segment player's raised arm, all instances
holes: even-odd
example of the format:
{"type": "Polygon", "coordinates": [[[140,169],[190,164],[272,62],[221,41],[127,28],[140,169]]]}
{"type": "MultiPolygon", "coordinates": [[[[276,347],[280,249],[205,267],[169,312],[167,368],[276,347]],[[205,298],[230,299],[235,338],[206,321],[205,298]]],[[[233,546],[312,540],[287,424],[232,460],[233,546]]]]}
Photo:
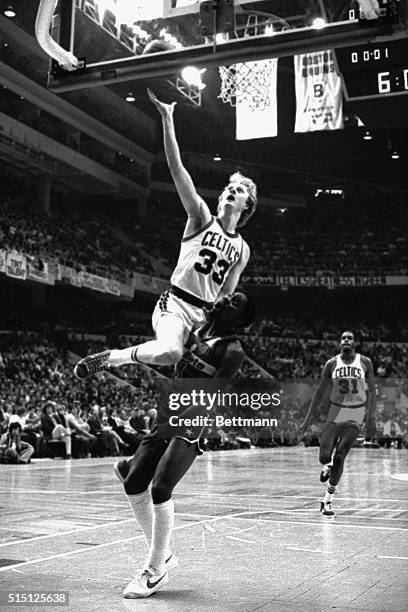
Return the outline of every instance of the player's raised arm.
{"type": "Polygon", "coordinates": [[[159,100],[150,89],[147,89],[149,98],[161,115],[163,127],[164,146],[167,162],[174,182],[180,198],[189,218],[192,223],[190,223],[189,231],[194,232],[210,221],[211,214],[207,205],[204,201],[198,194],[190,175],[185,168],[182,162],[179,148],[176,137],[173,116],[176,102],[169,104],[164,103],[159,100]]]}
{"type": "Polygon", "coordinates": [[[366,377],[367,385],[367,437],[374,437],[376,433],[376,422],[375,418],[376,406],[376,397],[375,382],[374,371],[372,361],[366,356],[362,357],[367,373],[366,377]]]}
{"type": "Polygon", "coordinates": [[[332,373],[333,359],[329,359],[324,366],[322,374],[321,379],[311,401],[309,409],[303,422],[299,428],[300,431],[304,431],[314,417],[317,408],[322,402],[326,394],[332,383],[331,374],[332,373]]]}

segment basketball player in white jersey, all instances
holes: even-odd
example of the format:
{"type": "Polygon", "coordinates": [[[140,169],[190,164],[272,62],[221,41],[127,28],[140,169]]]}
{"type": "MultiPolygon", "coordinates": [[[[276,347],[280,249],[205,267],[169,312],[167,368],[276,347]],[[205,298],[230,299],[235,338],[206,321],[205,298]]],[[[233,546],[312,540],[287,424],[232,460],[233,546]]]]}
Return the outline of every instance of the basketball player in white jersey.
{"type": "Polygon", "coordinates": [[[205,321],[204,308],[210,308],[217,300],[234,292],[240,276],[248,261],[250,253],[249,247],[236,230],[245,224],[255,211],[257,203],[257,191],[255,183],[238,172],[230,177],[229,183],[219,197],[217,216],[213,218],[207,205],[197,192],[190,176],[183,165],[175,133],[173,114],[176,103],[164,104],[149,89],[148,96],[161,115],[163,127],[165,153],[170,171],[187,216],[178,262],[171,278],[171,288],[162,294],[153,313],[152,322],[156,339],[139,345],[121,350],[111,350],[89,356],[79,361],[74,370],[77,377],[84,378],[108,366],[119,366],[136,362],[166,366],[178,363],[182,357],[184,344],[191,330],[205,321]]]}
{"type": "Polygon", "coordinates": [[[321,435],[319,460],[324,466],[320,476],[321,483],[328,481],[326,493],[320,505],[320,513],[327,517],[333,517],[332,499],[343,472],[344,462],[359,433],[365,414],[367,414],[367,434],[370,438],[376,433],[375,416],[376,401],[374,372],[371,360],[367,357],[355,352],[353,332],[344,331],[340,341],[341,353],[327,361],[324,367],[321,380],[311,402],[309,410],[300,428],[302,432],[314,416],[318,407],[322,404],[330,389],[330,406],[327,420],[321,435]]]}

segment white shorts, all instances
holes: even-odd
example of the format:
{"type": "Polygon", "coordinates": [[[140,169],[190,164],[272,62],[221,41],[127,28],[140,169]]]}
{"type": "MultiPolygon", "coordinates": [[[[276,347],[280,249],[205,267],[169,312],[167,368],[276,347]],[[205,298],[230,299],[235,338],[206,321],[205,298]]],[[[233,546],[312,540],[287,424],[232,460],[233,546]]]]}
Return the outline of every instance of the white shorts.
{"type": "Polygon", "coordinates": [[[168,291],[165,291],[160,297],[153,312],[152,319],[152,324],[153,330],[155,333],[158,322],[162,317],[170,315],[177,316],[182,319],[184,326],[184,340],[187,339],[192,330],[204,324],[206,321],[205,313],[203,308],[191,305],[168,291]]]}

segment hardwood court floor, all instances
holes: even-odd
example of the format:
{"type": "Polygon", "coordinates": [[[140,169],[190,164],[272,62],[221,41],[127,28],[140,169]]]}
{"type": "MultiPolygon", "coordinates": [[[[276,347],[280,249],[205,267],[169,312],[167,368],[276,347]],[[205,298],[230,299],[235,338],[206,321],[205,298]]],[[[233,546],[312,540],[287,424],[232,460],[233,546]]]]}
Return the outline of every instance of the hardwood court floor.
{"type": "MultiPolygon", "coordinates": [[[[112,470],[113,459],[36,461],[30,466],[0,466],[0,591],[69,591],[70,606],[51,608],[78,612],[135,610],[172,611],[300,611],[359,610],[389,612],[406,610],[408,563],[407,528],[408,509],[407,450],[352,450],[335,501],[336,519],[325,519],[318,514],[318,501],[325,487],[318,480],[317,448],[265,449],[207,453],[200,457],[175,491],[176,525],[174,535],[174,548],[181,566],[171,572],[169,584],[150,598],[142,600],[122,600],[122,590],[144,559],[145,546],[122,489],[112,470]]],[[[8,605],[7,610],[40,610],[45,608],[8,605]]]]}

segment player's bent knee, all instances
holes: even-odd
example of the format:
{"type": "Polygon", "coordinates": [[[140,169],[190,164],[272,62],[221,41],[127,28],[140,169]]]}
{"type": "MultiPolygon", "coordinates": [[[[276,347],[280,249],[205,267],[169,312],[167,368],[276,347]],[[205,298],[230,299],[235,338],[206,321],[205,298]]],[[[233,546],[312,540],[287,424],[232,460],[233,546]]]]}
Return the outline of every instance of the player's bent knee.
{"type": "Polygon", "coordinates": [[[163,479],[157,479],[159,480],[153,481],[151,493],[152,495],[152,499],[154,504],[160,504],[165,502],[171,499],[173,488],[170,483],[163,479]]]}
{"type": "Polygon", "coordinates": [[[174,347],[164,348],[159,357],[161,362],[165,365],[174,365],[178,363],[181,359],[183,355],[183,351],[182,348],[174,347]]]}
{"type": "Polygon", "coordinates": [[[331,453],[329,453],[326,451],[322,451],[319,455],[319,462],[323,465],[330,463],[331,459],[331,453]]]}
{"type": "Polygon", "coordinates": [[[133,478],[128,476],[123,483],[125,492],[128,495],[137,495],[142,493],[148,489],[148,483],[143,482],[138,479],[133,478]]]}

